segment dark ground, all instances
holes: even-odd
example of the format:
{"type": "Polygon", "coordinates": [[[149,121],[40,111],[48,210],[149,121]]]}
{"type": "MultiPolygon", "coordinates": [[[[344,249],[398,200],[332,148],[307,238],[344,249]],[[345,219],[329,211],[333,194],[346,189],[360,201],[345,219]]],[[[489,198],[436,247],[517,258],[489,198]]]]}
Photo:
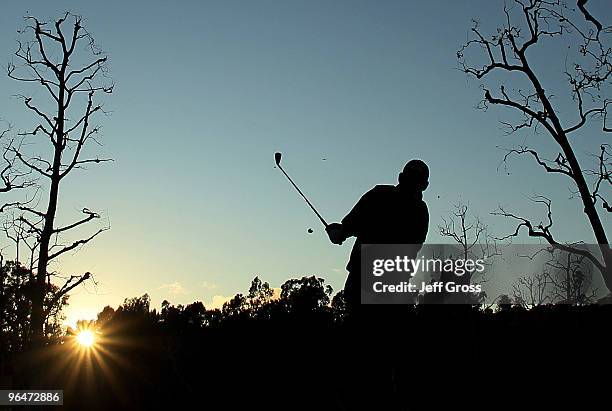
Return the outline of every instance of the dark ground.
{"type": "Polygon", "coordinates": [[[529,311],[507,307],[495,313],[466,306],[374,306],[363,314],[358,324],[336,318],[332,310],[289,311],[279,306],[268,308],[269,318],[253,318],[253,314],[225,318],[215,324],[193,321],[194,316],[184,307],[173,314],[167,309],[160,313],[119,309],[101,326],[102,336],[97,347],[79,357],[74,353],[78,350],[70,338],[36,353],[31,351],[18,354],[11,362],[13,388],[63,388],[65,409],[188,409],[299,409],[318,410],[369,409],[376,410],[395,409],[440,408],[446,404],[454,409],[473,408],[478,409],[551,407],[555,403],[568,404],[577,400],[582,409],[590,409],[587,403],[608,395],[595,389],[592,380],[609,381],[610,369],[607,363],[612,306],[574,306],[539,306],[529,311]]]}

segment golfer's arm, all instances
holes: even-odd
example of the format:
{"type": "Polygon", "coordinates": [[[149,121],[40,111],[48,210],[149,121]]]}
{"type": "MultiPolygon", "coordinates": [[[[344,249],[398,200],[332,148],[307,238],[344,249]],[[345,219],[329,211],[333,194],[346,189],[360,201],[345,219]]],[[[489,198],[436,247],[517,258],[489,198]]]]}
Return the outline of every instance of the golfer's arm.
{"type": "Polygon", "coordinates": [[[342,231],[341,232],[343,237],[343,241],[351,237],[355,237],[357,235],[355,229],[350,225],[345,225],[344,218],[341,223],[342,227],[342,231]]]}
{"type": "Polygon", "coordinates": [[[427,236],[429,224],[429,215],[427,207],[425,207],[420,218],[417,221],[419,222],[418,233],[419,233],[418,244],[423,244],[425,241],[427,236]]]}
{"type": "Polygon", "coordinates": [[[347,215],[341,220],[343,234],[345,239],[350,237],[357,236],[358,231],[361,224],[361,221],[364,215],[366,206],[365,207],[365,194],[347,215]]]}

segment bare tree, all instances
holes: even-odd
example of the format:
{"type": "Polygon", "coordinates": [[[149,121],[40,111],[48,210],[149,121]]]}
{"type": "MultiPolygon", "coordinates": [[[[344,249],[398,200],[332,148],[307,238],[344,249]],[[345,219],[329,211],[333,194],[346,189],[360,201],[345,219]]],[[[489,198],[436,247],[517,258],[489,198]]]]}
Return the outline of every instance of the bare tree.
{"type": "Polygon", "coordinates": [[[550,283],[549,274],[545,272],[530,275],[526,275],[521,277],[512,284],[513,299],[515,304],[525,307],[535,307],[552,301],[549,294],[550,290],[550,283]]]}
{"type": "Polygon", "coordinates": [[[594,302],[597,292],[592,285],[592,265],[585,256],[567,252],[559,252],[557,258],[553,255],[550,261],[546,263],[551,272],[547,274],[551,285],[551,297],[554,302],[565,304],[588,304],[594,302]]]}
{"type": "Polygon", "coordinates": [[[13,147],[11,151],[22,165],[48,184],[48,196],[40,209],[29,203],[20,204],[17,208],[24,214],[18,220],[36,240],[34,246],[36,253],[33,263],[36,267],[33,280],[31,328],[31,335],[35,345],[43,341],[45,320],[49,315],[54,302],[91,277],[90,273],[69,276],[64,279],[49,303],[45,303],[45,287],[56,273],[49,272],[48,268],[51,261],[86,244],[109,227],[98,228],[90,236],[66,243],[62,239],[67,233],[101,217],[95,212],[83,207],[81,218],[65,226],[57,226],[56,219],[60,194],[60,185],[72,171],[111,160],[85,157],[85,148],[92,143],[99,144],[96,138],[101,128],[92,124],[97,113],[103,113],[102,105],[93,101],[99,93],[112,94],[113,84],[104,84],[107,58],[96,45],[92,36],[83,28],[81,17],[68,13],[50,23],[40,21],[34,17],[26,17],[26,28],[20,33],[30,38],[25,41],[19,41],[15,56],[16,64],[12,62],[8,64],[8,76],[17,81],[39,86],[44,90],[47,100],[26,95],[19,96],[27,109],[31,111],[37,120],[33,130],[19,133],[23,139],[44,140],[49,145],[44,154],[25,155],[25,141],[13,147]]]}
{"type": "Polygon", "coordinates": [[[12,241],[15,247],[15,262],[26,267],[31,272],[33,272],[35,264],[38,240],[33,231],[26,226],[24,222],[25,220],[22,215],[17,215],[14,212],[7,216],[3,222],[2,228],[7,238],[12,241]],[[24,258],[24,250],[27,254],[27,264],[23,264],[24,258]]]}
{"type": "MultiPolygon", "coordinates": [[[[577,0],[577,9],[572,9],[559,0],[510,0],[504,6],[505,20],[492,35],[484,34],[478,22],[474,22],[471,32],[473,36],[457,53],[463,72],[478,79],[490,79],[498,85],[499,93],[493,93],[487,85],[483,85],[484,98],[479,107],[485,110],[491,105],[508,107],[521,116],[521,121],[503,123],[510,133],[531,128],[537,133],[544,131],[556,144],[559,151],[548,160],[537,150],[524,145],[509,150],[504,159],[517,155],[530,157],[548,173],[565,176],[572,183],[582,202],[583,209],[601,251],[601,257],[583,250],[593,262],[601,273],[608,289],[612,291],[612,254],[606,232],[598,211],[611,212],[611,207],[605,199],[604,189],[608,192],[612,186],[611,173],[610,144],[601,144],[596,166],[591,171],[581,166],[570,138],[594,120],[600,120],[602,133],[612,132],[612,128],[607,122],[608,109],[612,101],[606,96],[612,75],[612,48],[604,45],[605,36],[612,32],[609,27],[605,28],[586,8],[587,0],[577,0]],[[568,46],[577,49],[573,56],[577,59],[570,70],[567,66],[564,71],[571,97],[569,104],[575,107],[574,116],[568,114],[558,97],[548,90],[544,82],[554,75],[553,67],[539,67],[536,72],[532,54],[538,47],[555,40],[560,41],[567,40],[568,46]],[[466,61],[473,58],[472,51],[485,58],[482,64],[471,64],[466,61]],[[591,185],[587,181],[587,177],[593,180],[591,185]],[[508,86],[511,81],[516,87],[508,86]]],[[[552,220],[550,210],[550,200],[540,197],[535,200],[548,206],[548,223],[535,224],[527,219],[502,210],[496,213],[519,221],[514,236],[524,227],[530,236],[542,238],[551,244],[572,252],[572,247],[559,244],[551,232],[552,220]]]]}
{"type": "MultiPolygon", "coordinates": [[[[471,259],[481,259],[486,260],[495,256],[500,255],[495,239],[488,234],[488,226],[477,216],[468,216],[469,205],[459,203],[454,206],[454,210],[448,218],[442,218],[443,224],[438,226],[441,236],[451,238],[459,247],[461,256],[464,260],[471,259]]],[[[463,281],[466,285],[472,283],[474,273],[467,271],[463,277],[463,281]]],[[[483,283],[487,281],[486,273],[482,273],[478,279],[478,282],[483,283]]]]}
{"type": "Polygon", "coordinates": [[[547,247],[533,254],[532,259],[543,252],[550,254],[544,265],[544,270],[540,273],[523,276],[512,284],[514,300],[516,304],[526,307],[532,307],[548,303],[567,304],[589,304],[594,302],[598,291],[593,287],[592,274],[593,263],[584,255],[578,255],[572,252],[567,252],[551,247],[547,247]]]}
{"type": "MultiPolygon", "coordinates": [[[[488,233],[488,226],[482,222],[478,216],[471,216],[468,214],[469,208],[466,204],[459,203],[454,206],[454,210],[448,218],[442,218],[443,224],[438,226],[441,236],[450,238],[456,243],[459,249],[458,255],[449,256],[447,257],[466,260],[470,259],[475,260],[480,259],[484,261],[486,266],[488,266],[487,260],[500,254],[494,239],[488,233]]],[[[488,279],[486,271],[478,274],[478,278],[474,278],[474,272],[467,271],[462,276],[458,276],[451,272],[443,272],[438,280],[444,283],[451,282],[467,285],[474,283],[486,283],[488,279]]],[[[465,297],[474,303],[478,303],[482,302],[486,296],[483,292],[478,295],[473,295],[461,296],[461,298],[465,297]]]]}

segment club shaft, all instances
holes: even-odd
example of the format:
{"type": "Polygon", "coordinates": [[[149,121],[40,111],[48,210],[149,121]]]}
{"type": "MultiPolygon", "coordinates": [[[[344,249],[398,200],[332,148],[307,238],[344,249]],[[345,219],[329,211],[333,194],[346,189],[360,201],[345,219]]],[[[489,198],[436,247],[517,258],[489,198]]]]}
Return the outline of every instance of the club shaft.
{"type": "Polygon", "coordinates": [[[291,183],[293,186],[307,203],[320,220],[326,228],[328,226],[327,222],[324,219],[315,208],[299,188],[293,181],[291,178],[279,164],[278,167],[291,183]]]}

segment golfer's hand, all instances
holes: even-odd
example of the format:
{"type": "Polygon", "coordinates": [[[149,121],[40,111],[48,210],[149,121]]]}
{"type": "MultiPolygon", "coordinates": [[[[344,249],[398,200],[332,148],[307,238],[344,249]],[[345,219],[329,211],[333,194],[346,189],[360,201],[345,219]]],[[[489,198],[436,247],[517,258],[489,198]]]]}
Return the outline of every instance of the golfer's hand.
{"type": "Polygon", "coordinates": [[[331,242],[340,246],[346,238],[344,234],[344,231],[341,223],[333,223],[326,226],[326,231],[331,242]]]}

